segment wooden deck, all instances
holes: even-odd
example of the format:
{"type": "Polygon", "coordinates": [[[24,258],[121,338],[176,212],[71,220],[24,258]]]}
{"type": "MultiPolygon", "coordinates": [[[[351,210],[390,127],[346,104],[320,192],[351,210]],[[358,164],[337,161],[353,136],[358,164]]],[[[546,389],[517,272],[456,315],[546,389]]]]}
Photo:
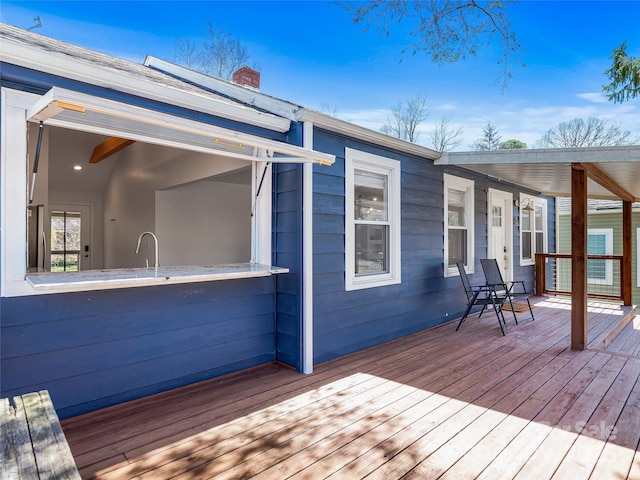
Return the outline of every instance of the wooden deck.
{"type": "Polygon", "coordinates": [[[536,319],[516,326],[510,317],[507,335],[502,338],[494,314],[470,317],[457,333],[451,323],[317,366],[314,375],[301,375],[275,363],[63,421],[63,428],[83,478],[118,479],[203,479],[212,478],[309,479],[332,478],[341,479],[473,479],[640,479],[640,329],[630,309],[598,303],[590,306],[590,350],[579,352],[569,350],[570,306],[566,299],[539,299],[534,309],[536,319]],[[608,335],[624,317],[631,320],[616,337],[608,335]]]}

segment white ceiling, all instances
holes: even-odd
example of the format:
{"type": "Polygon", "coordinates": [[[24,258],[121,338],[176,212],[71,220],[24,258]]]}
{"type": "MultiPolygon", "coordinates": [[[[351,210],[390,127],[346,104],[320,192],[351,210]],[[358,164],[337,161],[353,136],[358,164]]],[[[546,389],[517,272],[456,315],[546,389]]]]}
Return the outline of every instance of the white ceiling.
{"type": "MultiPolygon", "coordinates": [[[[640,201],[640,146],[620,147],[587,148],[577,149],[513,150],[503,150],[484,152],[461,152],[445,153],[434,163],[438,165],[457,165],[482,174],[528,188],[552,196],[571,196],[571,163],[590,163],[596,166],[617,184],[635,197],[636,201],[640,201]]],[[[609,198],[613,199],[617,197],[590,179],[588,185],[588,196],[596,198],[609,198]]]]}

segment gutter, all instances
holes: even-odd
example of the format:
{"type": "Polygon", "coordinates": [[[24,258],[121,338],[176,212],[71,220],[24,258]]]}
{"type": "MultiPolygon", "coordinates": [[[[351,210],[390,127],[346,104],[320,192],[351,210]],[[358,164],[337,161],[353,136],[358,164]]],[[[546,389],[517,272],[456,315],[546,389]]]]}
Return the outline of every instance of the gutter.
{"type": "Polygon", "coordinates": [[[301,108],[296,120],[304,122],[312,122],[315,127],[356,138],[374,144],[432,160],[440,159],[441,153],[435,150],[372,130],[307,108],[301,108]]]}

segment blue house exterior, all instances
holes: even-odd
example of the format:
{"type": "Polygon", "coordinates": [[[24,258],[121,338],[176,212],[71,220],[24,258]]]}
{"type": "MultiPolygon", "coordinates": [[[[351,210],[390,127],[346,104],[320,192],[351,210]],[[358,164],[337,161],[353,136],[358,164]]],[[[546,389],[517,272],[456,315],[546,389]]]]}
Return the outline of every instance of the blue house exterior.
{"type": "MultiPolygon", "coordinates": [[[[522,252],[522,239],[543,245],[521,232],[522,213],[513,201],[496,204],[488,197],[499,190],[501,199],[535,198],[537,193],[460,168],[433,165],[439,153],[216,79],[199,79],[198,74],[153,59],[144,66],[136,65],[0,24],[3,149],[2,154],[2,296],[0,300],[0,396],[5,397],[48,388],[61,419],[78,414],[270,362],[279,361],[307,374],[313,372],[313,365],[459,318],[467,303],[459,279],[447,266],[456,253],[463,255],[475,280],[480,281],[479,259],[490,255],[496,211],[504,222],[510,252],[522,252]],[[33,168],[38,122],[27,117],[33,109],[19,106],[40,102],[54,88],[53,96],[71,93],[113,113],[127,105],[144,128],[154,124],[147,137],[181,159],[202,153],[216,159],[202,167],[221,189],[236,182],[234,175],[250,176],[242,165],[223,175],[209,172],[213,164],[240,159],[253,169],[245,190],[251,190],[251,240],[245,260],[196,265],[180,262],[150,277],[121,280],[122,275],[150,269],[124,262],[134,254],[104,247],[103,261],[94,273],[41,273],[17,268],[27,260],[26,214],[12,215],[16,195],[27,208],[31,176],[23,178],[25,167],[33,168]],[[187,144],[186,135],[212,135],[216,146],[187,144]],[[235,153],[245,142],[254,143],[253,154],[235,153]],[[56,63],[69,62],[68,75],[54,69],[56,63]],[[13,222],[24,230],[12,235],[13,222]],[[163,139],[154,129],[168,131],[163,139]],[[262,158],[264,150],[276,152],[262,158]]],[[[200,177],[164,188],[155,187],[155,220],[133,220],[135,233],[161,229],[165,219],[159,212],[167,193],[177,202],[201,193],[188,190],[200,177]]],[[[103,239],[107,239],[122,217],[107,215],[110,205],[132,194],[132,170],[125,170],[127,188],[103,201],[103,239]]],[[[545,228],[538,229],[546,249],[555,239],[554,199],[540,198],[545,228]]],[[[534,266],[513,253],[509,275],[533,283],[534,266]]],[[[186,227],[174,227],[159,237],[161,266],[167,238],[181,228],[196,228],[189,219],[186,227]]],[[[126,150],[117,161],[127,168],[142,160],[126,150]]],[[[186,247],[175,248],[176,259],[196,248],[194,238],[185,236],[186,247]]],[[[135,152],[150,152],[138,130],[127,137],[136,140],[135,152]]],[[[43,122],[52,146],[61,124],[43,122]]],[[[71,195],[50,187],[49,202],[71,195]]],[[[176,166],[175,162],[158,163],[153,171],[176,166]]],[[[198,215],[199,219],[216,205],[209,202],[198,215]]],[[[52,148],[50,178],[56,175],[52,148]]],[[[97,125],[104,137],[114,130],[97,125]]],[[[136,179],[147,189],[149,179],[136,179]]],[[[125,242],[134,250],[135,237],[125,242]]],[[[44,207],[53,215],[58,207],[44,207]]]]}

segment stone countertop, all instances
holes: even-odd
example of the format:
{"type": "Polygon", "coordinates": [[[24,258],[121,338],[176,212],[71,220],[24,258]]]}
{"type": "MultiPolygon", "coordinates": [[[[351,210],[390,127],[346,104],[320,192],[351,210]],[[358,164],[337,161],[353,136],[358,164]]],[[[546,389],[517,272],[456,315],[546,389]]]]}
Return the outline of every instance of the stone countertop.
{"type": "Polygon", "coordinates": [[[76,272],[55,272],[31,273],[27,275],[27,281],[38,291],[71,291],[94,290],[116,288],[211,281],[264,276],[289,272],[288,268],[246,262],[206,266],[177,266],[96,270],[92,270],[76,272]]]}

